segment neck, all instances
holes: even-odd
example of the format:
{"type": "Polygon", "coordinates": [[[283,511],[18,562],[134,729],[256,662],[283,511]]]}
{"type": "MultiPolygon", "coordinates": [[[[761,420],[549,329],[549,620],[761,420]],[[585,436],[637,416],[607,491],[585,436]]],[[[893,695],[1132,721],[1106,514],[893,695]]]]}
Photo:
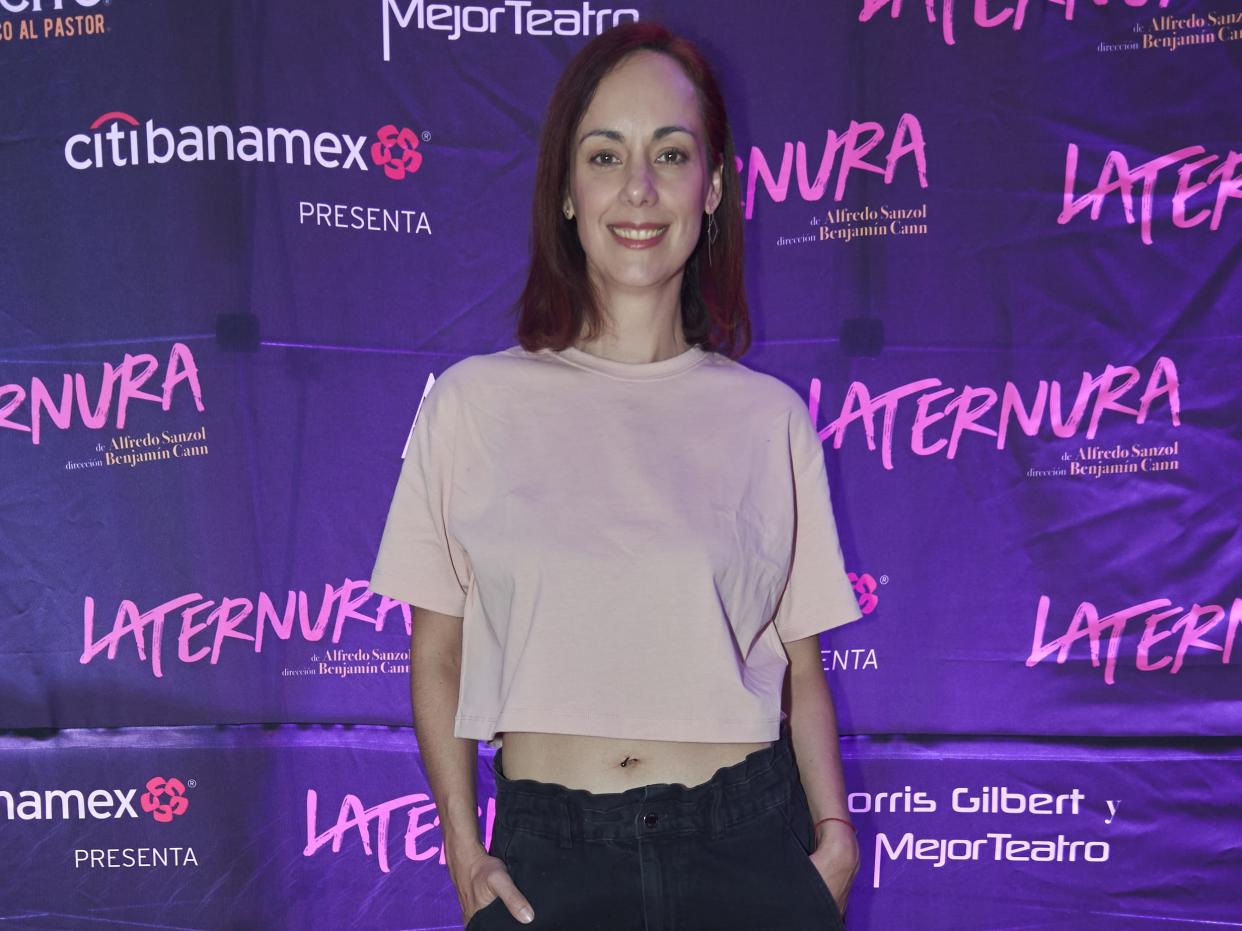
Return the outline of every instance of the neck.
{"type": "Polygon", "coordinates": [[[681,274],[658,288],[635,291],[613,288],[599,288],[604,326],[603,331],[593,340],[578,340],[578,349],[612,360],[630,363],[658,362],[679,355],[689,348],[682,329],[680,298],[681,274]]]}

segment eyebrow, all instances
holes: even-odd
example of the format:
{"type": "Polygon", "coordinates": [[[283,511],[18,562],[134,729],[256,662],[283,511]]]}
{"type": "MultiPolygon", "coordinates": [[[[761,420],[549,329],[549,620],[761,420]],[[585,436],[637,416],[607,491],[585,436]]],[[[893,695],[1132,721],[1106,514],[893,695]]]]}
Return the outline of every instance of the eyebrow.
{"type": "MultiPolygon", "coordinates": [[[[601,136],[619,143],[624,141],[624,135],[617,130],[607,129],[597,129],[586,133],[579,139],[578,146],[582,145],[586,140],[593,136],[601,136]]],[[[680,132],[688,134],[693,138],[697,138],[694,132],[686,127],[679,125],[668,125],[657,128],[653,134],[653,138],[658,141],[674,133],[680,132]]]]}

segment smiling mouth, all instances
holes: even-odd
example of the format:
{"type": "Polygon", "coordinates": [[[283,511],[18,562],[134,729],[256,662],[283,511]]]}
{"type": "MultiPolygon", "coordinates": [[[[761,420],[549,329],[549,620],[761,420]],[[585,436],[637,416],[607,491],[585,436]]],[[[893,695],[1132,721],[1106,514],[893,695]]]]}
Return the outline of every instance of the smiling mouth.
{"type": "Polygon", "coordinates": [[[643,228],[608,226],[609,230],[618,237],[629,241],[640,242],[651,240],[663,235],[667,230],[667,226],[643,228]]]}

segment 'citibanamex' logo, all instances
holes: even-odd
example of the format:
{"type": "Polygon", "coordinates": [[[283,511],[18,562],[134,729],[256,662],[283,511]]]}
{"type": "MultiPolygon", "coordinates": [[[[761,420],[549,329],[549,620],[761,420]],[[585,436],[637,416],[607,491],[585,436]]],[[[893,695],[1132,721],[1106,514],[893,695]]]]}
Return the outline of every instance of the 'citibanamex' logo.
{"type": "Polygon", "coordinates": [[[186,812],[189,802],[185,795],[186,788],[183,782],[176,778],[166,779],[157,776],[150,779],[146,785],[146,792],[142,795],[140,800],[143,811],[152,813],[155,820],[164,823],[171,822],[173,818],[186,812]]]}
{"type": "Polygon", "coordinates": [[[402,180],[406,175],[417,172],[422,163],[422,155],[418,152],[419,138],[410,128],[397,129],[392,123],[380,128],[377,132],[378,141],[372,143],[371,154],[373,164],[383,167],[385,174],[393,180],[402,180]]]}
{"type": "Polygon", "coordinates": [[[855,591],[861,612],[865,615],[874,611],[878,604],[878,595],[875,594],[877,586],[876,579],[869,573],[857,574],[849,571],[848,578],[855,591]]]}

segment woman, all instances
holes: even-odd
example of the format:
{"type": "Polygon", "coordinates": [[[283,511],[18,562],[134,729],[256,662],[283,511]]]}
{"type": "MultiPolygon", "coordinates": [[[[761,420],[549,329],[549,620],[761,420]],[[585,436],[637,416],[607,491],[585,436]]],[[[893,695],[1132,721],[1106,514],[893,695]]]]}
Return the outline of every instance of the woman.
{"type": "Polygon", "coordinates": [[[419,410],[370,587],[413,604],[412,692],[417,738],[444,834],[447,863],[469,928],[838,928],[859,855],[846,807],[833,704],[825,683],[817,634],[860,616],[841,564],[821,448],[805,405],[791,388],[734,360],[750,343],[742,276],[741,207],[727,118],[715,79],[697,49],[657,25],[622,25],[592,40],[571,62],[555,90],[543,131],[535,196],[533,254],[518,327],[520,346],[459,361],[440,376],[419,410]],[[477,739],[496,745],[497,811],[490,851],[480,842],[476,793],[477,739]]]}

